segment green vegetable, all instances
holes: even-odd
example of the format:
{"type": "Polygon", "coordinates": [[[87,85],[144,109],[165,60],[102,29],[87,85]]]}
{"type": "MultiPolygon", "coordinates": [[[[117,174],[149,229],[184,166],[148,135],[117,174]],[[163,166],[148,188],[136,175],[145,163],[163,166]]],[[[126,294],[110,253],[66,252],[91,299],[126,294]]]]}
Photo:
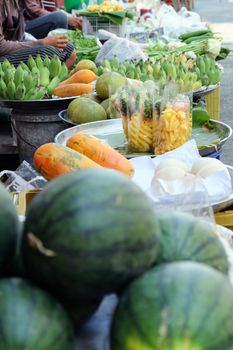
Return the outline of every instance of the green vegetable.
{"type": "Polygon", "coordinates": [[[213,33],[206,33],[208,34],[198,35],[200,36],[191,37],[183,41],[187,44],[191,44],[189,43],[196,41],[200,41],[204,39],[214,38],[213,37],[213,33]]]}
{"type": "Polygon", "coordinates": [[[179,39],[182,41],[184,41],[190,38],[191,38],[207,34],[212,33],[213,35],[213,32],[209,30],[205,29],[207,30],[201,30],[185,33],[179,36],[179,39]]]}
{"type": "Polygon", "coordinates": [[[97,42],[96,38],[91,38],[86,36],[79,30],[74,30],[76,31],[72,31],[68,32],[68,38],[73,44],[76,50],[77,58],[77,62],[78,62],[83,59],[89,59],[93,61],[94,61],[100,49],[97,42]]]}

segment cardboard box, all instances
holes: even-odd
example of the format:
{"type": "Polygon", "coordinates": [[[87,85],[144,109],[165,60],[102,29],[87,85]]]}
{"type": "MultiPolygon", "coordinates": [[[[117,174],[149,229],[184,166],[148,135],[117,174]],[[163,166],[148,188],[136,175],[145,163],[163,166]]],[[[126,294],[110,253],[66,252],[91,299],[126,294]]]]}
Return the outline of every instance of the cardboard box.
{"type": "Polygon", "coordinates": [[[41,190],[42,189],[35,189],[33,190],[23,191],[18,193],[14,193],[13,196],[13,200],[16,207],[17,211],[20,216],[25,216],[26,214],[26,212],[32,200],[41,190]]]}

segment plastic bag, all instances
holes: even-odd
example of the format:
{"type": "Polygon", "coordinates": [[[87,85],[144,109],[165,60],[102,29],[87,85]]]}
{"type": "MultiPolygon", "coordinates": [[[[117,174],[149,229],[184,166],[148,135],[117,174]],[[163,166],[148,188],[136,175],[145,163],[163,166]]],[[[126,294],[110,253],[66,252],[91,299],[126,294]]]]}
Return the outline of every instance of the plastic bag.
{"type": "Polygon", "coordinates": [[[5,182],[4,180],[4,185],[9,192],[19,192],[32,189],[44,187],[47,181],[41,176],[39,176],[37,172],[30,166],[30,164],[25,161],[23,161],[15,171],[3,170],[5,171],[0,172],[0,179],[2,179],[6,178],[5,182]]]}
{"type": "MultiPolygon", "coordinates": [[[[109,60],[113,59],[116,56],[121,63],[125,61],[134,60],[142,60],[144,61],[148,59],[148,56],[143,52],[142,48],[139,44],[135,43],[132,42],[127,39],[118,37],[109,33],[108,34],[111,38],[103,45],[96,58],[95,62],[97,65],[101,64],[104,59],[109,60]]],[[[102,33],[106,36],[106,31],[98,31],[102,33]]]]}

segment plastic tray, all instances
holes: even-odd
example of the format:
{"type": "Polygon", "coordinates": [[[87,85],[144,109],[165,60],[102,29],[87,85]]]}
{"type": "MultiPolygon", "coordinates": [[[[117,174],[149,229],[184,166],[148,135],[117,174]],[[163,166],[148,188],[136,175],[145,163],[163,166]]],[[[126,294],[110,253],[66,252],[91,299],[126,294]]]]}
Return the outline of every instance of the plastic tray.
{"type": "MultiPolygon", "coordinates": [[[[94,135],[94,136],[102,138],[114,148],[116,148],[123,154],[127,157],[130,158],[137,156],[150,155],[149,153],[144,154],[140,153],[127,153],[127,146],[125,138],[123,132],[121,119],[112,119],[110,120],[100,121],[78,125],[74,126],[63,131],[58,134],[55,139],[55,142],[65,145],[68,138],[75,133],[81,130],[94,135]]],[[[218,151],[231,136],[232,134],[232,129],[226,124],[222,122],[214,120],[210,120],[212,124],[215,125],[221,136],[219,142],[213,144],[213,141],[211,141],[211,145],[207,145],[199,149],[200,156],[208,156],[218,151]]],[[[59,113],[59,117],[66,123],[75,125],[67,117],[66,110],[64,110],[59,113]]],[[[198,137],[194,136],[195,139],[198,145],[200,145],[198,137]]],[[[201,141],[201,147],[202,145],[202,139],[201,141]]]]}

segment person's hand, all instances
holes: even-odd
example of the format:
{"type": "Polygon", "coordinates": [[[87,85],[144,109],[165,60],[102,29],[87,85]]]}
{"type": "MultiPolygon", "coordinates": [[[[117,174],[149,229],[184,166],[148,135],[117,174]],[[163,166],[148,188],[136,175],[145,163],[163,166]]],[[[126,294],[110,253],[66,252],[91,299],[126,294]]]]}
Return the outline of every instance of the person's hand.
{"type": "Polygon", "coordinates": [[[60,49],[64,49],[66,46],[68,42],[67,36],[65,35],[53,35],[55,36],[50,36],[43,39],[42,40],[42,41],[44,45],[48,45],[56,47],[60,49]]]}
{"type": "Polygon", "coordinates": [[[68,25],[73,28],[77,28],[81,30],[82,28],[82,21],[81,17],[75,17],[71,15],[68,15],[68,25]]]}

